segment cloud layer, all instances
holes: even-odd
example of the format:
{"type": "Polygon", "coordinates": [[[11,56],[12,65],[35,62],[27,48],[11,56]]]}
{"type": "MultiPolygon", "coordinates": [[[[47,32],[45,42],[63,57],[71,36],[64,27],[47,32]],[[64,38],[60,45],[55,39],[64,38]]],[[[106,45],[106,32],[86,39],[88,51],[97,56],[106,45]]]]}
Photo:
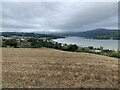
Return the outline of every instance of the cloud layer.
{"type": "Polygon", "coordinates": [[[27,31],[25,32],[38,31],[61,31],[65,32],[68,31],[81,31],[88,30],[96,28],[117,28],[118,19],[117,14],[118,16],[118,6],[117,2],[91,2],[87,3],[83,2],[79,3],[81,2],[4,2],[2,6],[3,21],[2,22],[3,27],[3,31],[27,31]]]}

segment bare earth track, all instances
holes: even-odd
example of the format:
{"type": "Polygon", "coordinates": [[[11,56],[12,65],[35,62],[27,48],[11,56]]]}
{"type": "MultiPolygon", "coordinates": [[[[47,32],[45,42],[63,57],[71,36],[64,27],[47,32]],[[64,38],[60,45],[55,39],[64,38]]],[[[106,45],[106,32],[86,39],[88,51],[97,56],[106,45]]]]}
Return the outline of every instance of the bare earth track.
{"type": "Polygon", "coordinates": [[[63,88],[61,87],[68,88],[91,88],[117,88],[118,84],[118,59],[113,58],[109,57],[92,54],[84,53],[66,52],[53,49],[43,48],[38,49],[22,48],[4,48],[2,49],[3,53],[2,62],[3,68],[2,72],[3,78],[3,87],[26,88],[24,87],[29,88],[31,87],[36,88],[50,88],[48,87],[54,88],[58,87],[63,88]]]}

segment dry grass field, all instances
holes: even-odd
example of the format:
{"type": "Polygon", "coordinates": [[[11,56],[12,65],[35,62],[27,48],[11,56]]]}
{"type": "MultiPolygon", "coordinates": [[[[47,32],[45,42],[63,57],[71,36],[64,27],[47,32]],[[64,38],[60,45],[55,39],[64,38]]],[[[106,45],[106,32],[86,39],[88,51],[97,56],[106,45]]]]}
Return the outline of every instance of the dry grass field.
{"type": "Polygon", "coordinates": [[[3,70],[2,69],[3,81],[3,87],[26,88],[24,87],[28,88],[32,87],[37,88],[57,88],[55,87],[66,88],[91,88],[117,88],[118,82],[118,60],[114,58],[103,56],[93,54],[85,53],[68,52],[45,48],[36,49],[28,48],[3,48],[2,66],[3,70]]]}

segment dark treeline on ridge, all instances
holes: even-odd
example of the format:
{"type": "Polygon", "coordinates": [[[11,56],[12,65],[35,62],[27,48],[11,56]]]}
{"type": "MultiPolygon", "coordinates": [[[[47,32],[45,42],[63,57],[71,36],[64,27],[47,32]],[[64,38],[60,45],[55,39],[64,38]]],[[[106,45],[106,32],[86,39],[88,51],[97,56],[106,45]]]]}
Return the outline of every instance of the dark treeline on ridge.
{"type": "MultiPolygon", "coordinates": [[[[60,35],[68,36],[74,36],[83,37],[91,39],[107,39],[120,40],[120,31],[117,29],[107,29],[99,28],[97,29],[92,30],[81,32],[69,32],[63,33],[60,35]]],[[[57,34],[59,35],[61,34],[57,34]]]]}
{"type": "Polygon", "coordinates": [[[42,38],[47,37],[45,38],[51,39],[64,38],[63,36],[50,34],[44,34],[32,33],[18,32],[1,32],[1,35],[7,37],[17,36],[30,37],[38,38],[42,38]]]}

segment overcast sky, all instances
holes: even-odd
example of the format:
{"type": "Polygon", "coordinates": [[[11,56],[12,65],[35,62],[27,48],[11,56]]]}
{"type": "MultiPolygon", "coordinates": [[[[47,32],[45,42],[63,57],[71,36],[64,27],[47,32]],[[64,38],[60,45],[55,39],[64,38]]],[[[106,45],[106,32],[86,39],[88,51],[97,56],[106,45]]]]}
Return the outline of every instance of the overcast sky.
{"type": "Polygon", "coordinates": [[[65,31],[63,32],[70,31],[85,31],[97,28],[109,28],[116,29],[118,24],[118,3],[116,2],[74,2],[4,2],[2,5],[2,11],[3,19],[2,21],[3,31],[16,31],[14,32],[20,31],[24,32],[41,31],[45,31],[45,32],[49,31],[53,32],[60,31],[58,32],[65,31]]]}

